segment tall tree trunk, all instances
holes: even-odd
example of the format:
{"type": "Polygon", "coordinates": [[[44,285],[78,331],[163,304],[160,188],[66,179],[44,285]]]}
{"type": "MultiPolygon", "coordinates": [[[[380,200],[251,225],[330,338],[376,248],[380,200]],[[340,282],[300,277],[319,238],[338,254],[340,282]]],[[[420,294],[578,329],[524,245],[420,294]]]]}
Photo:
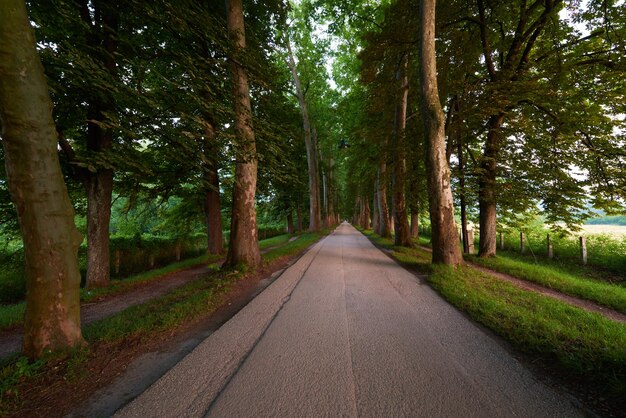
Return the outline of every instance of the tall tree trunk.
{"type": "Polygon", "coordinates": [[[287,231],[289,234],[293,234],[295,232],[295,228],[293,218],[293,211],[291,208],[288,210],[287,219],[287,231]]]}
{"type": "Polygon", "coordinates": [[[109,285],[110,281],[109,227],[111,214],[113,179],[113,170],[100,169],[95,173],[88,172],[85,180],[87,200],[87,267],[86,288],[93,288],[105,287],[109,285]]]}
{"type": "MultiPolygon", "coordinates": [[[[110,282],[109,228],[110,224],[114,172],[110,169],[97,167],[95,172],[84,170],[84,181],[87,199],[87,267],[86,288],[107,287],[110,282]]],[[[118,49],[117,33],[119,28],[119,11],[116,4],[96,0],[90,5],[84,0],[80,4],[80,12],[83,22],[90,30],[87,42],[93,50],[92,58],[103,66],[112,76],[116,77],[117,69],[115,57],[118,49]],[[95,23],[89,11],[90,8],[94,8],[95,23]]],[[[106,126],[110,113],[115,112],[115,99],[108,93],[88,97],[87,148],[91,153],[105,153],[112,149],[113,143],[113,131],[106,126]]]]}
{"type": "Polygon", "coordinates": [[[300,233],[303,229],[303,216],[302,209],[300,205],[301,204],[296,204],[297,224],[297,229],[300,233]]]}
{"type": "Polygon", "coordinates": [[[241,63],[241,58],[245,56],[246,42],[242,0],[227,0],[227,19],[229,39],[233,55],[230,60],[233,80],[236,140],[234,145],[237,157],[231,221],[230,240],[225,265],[232,266],[242,263],[252,267],[260,264],[261,260],[258,242],[258,234],[256,218],[255,201],[258,162],[257,158],[247,74],[241,63]]]}
{"type": "Polygon", "coordinates": [[[430,217],[432,228],[432,262],[453,265],[461,264],[462,259],[456,227],[454,221],[454,210],[450,182],[450,172],[446,161],[445,146],[444,117],[438,94],[435,47],[435,12],[436,0],[422,0],[420,12],[421,31],[420,42],[420,80],[422,104],[422,112],[425,134],[425,161],[427,172],[427,181],[429,200],[430,217]]]}
{"type": "Polygon", "coordinates": [[[363,212],[363,228],[367,230],[371,229],[370,219],[371,213],[370,215],[369,199],[365,198],[362,198],[363,212]]]}
{"type": "Polygon", "coordinates": [[[496,255],[497,238],[496,233],[497,220],[496,211],[496,191],[497,161],[499,156],[500,142],[500,133],[504,118],[503,114],[490,116],[488,127],[489,129],[481,163],[481,175],[479,181],[479,226],[480,230],[479,251],[479,257],[491,257],[496,255]]]}
{"type": "Polygon", "coordinates": [[[462,232],[463,252],[467,254],[469,251],[467,223],[466,196],[465,195],[465,166],[463,146],[464,147],[463,135],[459,135],[457,141],[457,154],[459,170],[459,194],[460,200],[461,222],[462,232]]]}
{"type": "Polygon", "coordinates": [[[386,238],[391,238],[391,226],[387,198],[387,165],[384,159],[380,163],[378,173],[378,202],[379,224],[380,236],[386,238]]]}
{"type": "Polygon", "coordinates": [[[374,194],[372,212],[372,229],[374,233],[378,234],[380,233],[379,226],[379,217],[378,210],[377,195],[378,197],[377,189],[377,185],[374,194]]]}
{"type": "Polygon", "coordinates": [[[406,207],[405,185],[406,179],[406,164],[405,141],[406,116],[408,100],[408,55],[405,55],[398,70],[397,79],[400,85],[399,96],[395,111],[394,125],[395,151],[394,178],[395,176],[393,201],[395,214],[395,245],[407,247],[413,247],[410,232],[406,207]]]}
{"type": "Polygon", "coordinates": [[[209,168],[205,174],[208,187],[205,193],[205,212],[207,232],[207,252],[210,254],[222,254],[224,251],[224,244],[222,226],[221,207],[219,175],[215,166],[209,168]]]}
{"type": "Polygon", "coordinates": [[[30,358],[39,358],[48,350],[56,351],[71,348],[83,343],[80,326],[79,297],[80,276],[77,253],[82,238],[74,223],[74,213],[63,178],[57,153],[57,135],[52,117],[52,106],[42,65],[36,52],[34,32],[30,24],[24,0],[3,0],[0,4],[0,85],[0,133],[4,149],[7,178],[12,199],[16,207],[24,246],[27,289],[24,328],[23,353],[30,358]]]}
{"type": "Polygon", "coordinates": [[[297,71],[293,54],[289,40],[287,41],[288,59],[288,65],[291,71],[302,116],[308,167],[309,183],[310,217],[309,231],[319,231],[321,228],[321,214],[319,190],[319,167],[316,143],[316,139],[312,132],[307,103],[304,94],[297,71]]]}
{"type": "Polygon", "coordinates": [[[419,214],[418,210],[413,210],[413,207],[411,210],[411,236],[414,240],[419,238],[419,214]]]}
{"type": "Polygon", "coordinates": [[[205,131],[203,149],[203,173],[205,184],[205,200],[204,204],[205,216],[205,220],[207,231],[207,252],[210,254],[222,254],[224,251],[224,242],[223,238],[221,208],[220,186],[218,170],[216,159],[217,151],[215,144],[216,134],[214,126],[209,117],[205,117],[205,131]]]}

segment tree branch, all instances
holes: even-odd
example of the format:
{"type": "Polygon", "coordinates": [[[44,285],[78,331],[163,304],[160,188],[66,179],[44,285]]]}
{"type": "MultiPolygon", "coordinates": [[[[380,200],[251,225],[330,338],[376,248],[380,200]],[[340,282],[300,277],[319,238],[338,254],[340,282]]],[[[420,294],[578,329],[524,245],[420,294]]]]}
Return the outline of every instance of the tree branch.
{"type": "Polygon", "coordinates": [[[485,57],[486,66],[491,79],[494,80],[496,76],[496,72],[492,57],[492,51],[489,43],[487,37],[487,31],[485,15],[485,10],[483,0],[477,0],[477,3],[479,11],[479,17],[481,37],[481,42],[483,50],[483,54],[485,57]]]}

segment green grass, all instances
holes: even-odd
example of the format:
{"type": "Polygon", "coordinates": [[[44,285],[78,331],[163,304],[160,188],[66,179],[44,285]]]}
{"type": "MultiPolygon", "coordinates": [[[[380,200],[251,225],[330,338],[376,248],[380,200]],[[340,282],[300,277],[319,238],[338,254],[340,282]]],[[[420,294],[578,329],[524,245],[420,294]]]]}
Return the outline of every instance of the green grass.
{"type": "Polygon", "coordinates": [[[163,267],[147,271],[127,278],[112,280],[109,287],[98,289],[81,289],[81,301],[86,302],[91,301],[100,297],[122,293],[133,287],[153,280],[163,276],[201,264],[210,264],[215,262],[223,257],[219,255],[205,255],[173,263],[163,267]]]}
{"type": "Polygon", "coordinates": [[[601,393],[602,397],[619,406],[626,396],[626,325],[608,319],[601,315],[584,310],[533,292],[523,290],[509,283],[485,274],[470,266],[453,267],[430,265],[430,253],[419,249],[409,249],[393,246],[392,240],[380,238],[369,231],[364,232],[376,245],[391,250],[392,257],[422,273],[429,273],[429,282],[445,298],[454,305],[513,344],[515,348],[548,365],[556,367],[559,372],[582,382],[595,393],[601,393]]]}
{"type": "MultiPolygon", "coordinates": [[[[200,317],[216,309],[237,280],[245,280],[245,273],[241,268],[211,272],[204,278],[191,282],[164,295],[142,304],[128,308],[114,315],[92,323],[83,328],[83,336],[92,345],[103,342],[120,345],[121,349],[126,340],[148,338],[157,332],[169,330],[200,317]]],[[[0,416],[5,412],[6,405],[10,403],[15,407],[19,402],[19,385],[24,381],[46,373],[46,368],[52,368],[48,362],[53,361],[55,370],[62,367],[69,379],[73,376],[88,378],[84,365],[89,357],[87,349],[77,349],[70,353],[65,353],[66,358],[62,361],[54,357],[30,364],[24,357],[14,357],[5,361],[0,367],[0,416]]],[[[271,250],[263,256],[263,262],[268,263],[281,257],[294,255],[305,249],[324,235],[323,233],[303,233],[299,239],[271,250]]]]}
{"type": "MultiPolygon", "coordinates": [[[[224,257],[217,255],[203,255],[195,258],[188,259],[122,279],[113,279],[109,287],[98,289],[81,289],[81,302],[88,302],[106,296],[111,296],[126,292],[133,288],[168,274],[202,264],[213,264],[224,257]]],[[[268,262],[284,255],[288,255],[295,251],[306,248],[322,236],[321,234],[302,234],[299,239],[289,243],[290,234],[286,234],[260,241],[260,248],[278,247],[269,251],[263,258],[268,262]]],[[[0,331],[22,325],[25,309],[25,301],[9,305],[0,305],[0,331]]]]}
{"type": "Polygon", "coordinates": [[[607,390],[607,395],[618,398],[626,395],[626,325],[612,321],[598,314],[585,311],[562,302],[535,293],[522,290],[509,283],[480,272],[468,265],[455,269],[443,266],[435,266],[429,281],[448,301],[467,313],[475,320],[487,326],[511,342],[516,348],[549,361],[555,360],[562,371],[586,378],[607,390]]]}
{"type": "Polygon", "coordinates": [[[112,316],[95,322],[86,326],[83,331],[84,338],[90,343],[101,341],[110,342],[132,337],[143,337],[152,333],[175,327],[206,312],[210,312],[218,306],[221,299],[228,291],[234,281],[241,277],[241,273],[233,272],[225,272],[223,273],[214,273],[203,279],[197,280],[180,287],[165,295],[142,304],[128,308],[112,316]]]}
{"type": "Polygon", "coordinates": [[[300,235],[298,239],[291,242],[288,242],[276,248],[274,248],[267,253],[263,255],[263,260],[268,263],[269,263],[281,257],[293,255],[293,254],[305,249],[317,241],[322,237],[328,234],[327,230],[315,233],[304,233],[300,235]]]}
{"type": "Polygon", "coordinates": [[[279,235],[274,237],[259,241],[259,246],[261,250],[263,250],[267,248],[277,246],[286,243],[293,236],[290,234],[282,234],[284,235],[279,235]]]}
{"type": "Polygon", "coordinates": [[[532,264],[521,259],[502,256],[487,258],[480,258],[473,255],[466,258],[472,262],[499,272],[504,273],[548,287],[563,293],[593,301],[621,312],[626,313],[626,288],[603,281],[591,279],[583,273],[576,273],[572,271],[565,271],[557,266],[544,263],[532,264]]]}
{"type": "MultiPolygon", "coordinates": [[[[185,269],[199,264],[208,263],[218,260],[221,256],[210,256],[204,255],[196,258],[181,261],[127,278],[112,280],[110,286],[105,288],[88,290],[81,288],[81,302],[88,302],[106,296],[110,296],[128,291],[129,289],[171,273],[185,269]]],[[[25,310],[25,302],[22,301],[16,304],[6,305],[0,305],[0,330],[10,329],[18,326],[22,324],[25,310]]]]}
{"type": "Polygon", "coordinates": [[[9,329],[21,324],[23,321],[25,311],[26,303],[21,301],[20,303],[9,305],[0,305],[0,330],[9,329]]]}

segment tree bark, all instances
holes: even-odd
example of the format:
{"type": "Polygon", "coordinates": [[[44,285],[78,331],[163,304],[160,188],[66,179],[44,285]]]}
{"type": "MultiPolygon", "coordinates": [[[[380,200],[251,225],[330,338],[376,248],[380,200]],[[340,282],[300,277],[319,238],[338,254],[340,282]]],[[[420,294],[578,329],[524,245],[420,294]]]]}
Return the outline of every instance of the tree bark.
{"type": "MultiPolygon", "coordinates": [[[[96,167],[95,173],[84,169],[84,181],[87,199],[87,267],[86,288],[107,287],[110,282],[110,268],[109,227],[110,223],[114,172],[109,168],[96,167]]],[[[117,33],[119,26],[119,12],[116,5],[98,1],[92,3],[96,11],[95,16],[100,16],[100,21],[93,22],[87,10],[89,6],[84,0],[81,4],[81,15],[83,22],[91,29],[86,42],[92,49],[92,58],[101,64],[110,74],[115,75],[117,71],[115,57],[118,48],[117,33]]],[[[113,131],[105,126],[108,118],[107,114],[115,111],[115,102],[111,95],[96,94],[88,99],[87,150],[93,153],[109,152],[113,145],[113,131]]]]}
{"type": "Polygon", "coordinates": [[[77,254],[82,237],[74,225],[74,213],[63,178],[58,158],[56,129],[52,117],[52,106],[42,65],[36,52],[34,32],[30,24],[25,4],[22,0],[5,0],[0,3],[0,105],[0,134],[4,148],[7,177],[12,199],[16,207],[24,246],[27,288],[24,327],[23,353],[30,358],[39,358],[48,350],[56,351],[71,348],[84,343],[80,328],[79,295],[80,277],[77,254]]]}
{"type": "Polygon", "coordinates": [[[372,230],[376,234],[380,235],[380,218],[378,215],[378,188],[377,186],[374,192],[374,201],[372,207],[372,230]]]}
{"type": "Polygon", "coordinates": [[[296,89],[296,95],[297,95],[302,116],[308,167],[309,181],[310,219],[309,227],[309,231],[319,231],[321,228],[321,214],[319,190],[319,165],[317,155],[316,139],[312,132],[307,103],[304,94],[298,74],[291,46],[289,40],[287,40],[288,60],[288,65],[290,69],[296,89]]]}
{"type": "Polygon", "coordinates": [[[287,216],[287,231],[289,234],[293,234],[295,232],[295,228],[293,218],[293,210],[291,209],[289,209],[287,216]]]}
{"type": "Polygon", "coordinates": [[[216,134],[213,124],[206,119],[204,144],[203,148],[204,160],[203,174],[205,183],[205,197],[204,202],[205,220],[207,231],[207,252],[210,254],[222,254],[224,250],[221,210],[220,183],[216,159],[217,151],[215,145],[216,134]]]}
{"type": "Polygon", "coordinates": [[[408,55],[404,55],[396,77],[400,85],[399,96],[395,111],[394,130],[395,143],[394,186],[394,194],[393,198],[395,215],[395,245],[407,247],[413,247],[409,226],[406,204],[405,186],[406,180],[406,164],[405,141],[406,116],[408,100],[408,55]]]}
{"type": "Polygon", "coordinates": [[[432,229],[432,263],[441,263],[451,265],[457,265],[463,262],[459,244],[458,235],[454,221],[454,210],[450,182],[450,172],[446,161],[445,146],[444,117],[438,94],[435,46],[435,14],[436,0],[422,0],[420,12],[421,33],[420,40],[420,79],[422,106],[422,116],[424,124],[425,136],[424,142],[431,225],[432,229]]]}
{"type": "Polygon", "coordinates": [[[221,202],[219,188],[219,176],[215,167],[211,167],[205,174],[208,187],[205,194],[205,211],[207,231],[207,252],[210,254],[222,254],[224,250],[221,210],[221,202]]]}
{"type": "Polygon", "coordinates": [[[296,205],[297,223],[297,228],[298,232],[304,231],[303,230],[303,216],[302,209],[299,203],[296,205]]]}
{"type": "Polygon", "coordinates": [[[391,238],[391,226],[387,198],[387,174],[386,176],[387,166],[386,162],[384,159],[380,162],[378,174],[378,202],[379,226],[380,236],[386,238],[391,238]]]}
{"type": "Polygon", "coordinates": [[[411,236],[414,240],[419,238],[419,212],[416,210],[411,210],[411,236]]]}
{"type": "Polygon", "coordinates": [[[227,0],[227,20],[229,40],[232,54],[230,61],[233,80],[236,140],[234,145],[237,158],[235,177],[229,246],[225,266],[234,266],[240,263],[253,267],[259,265],[261,260],[258,242],[258,234],[256,218],[255,198],[258,162],[257,158],[247,74],[240,60],[245,54],[246,42],[242,0],[227,0]]]}
{"type": "Polygon", "coordinates": [[[463,250],[465,254],[469,253],[468,231],[467,226],[467,212],[466,207],[465,184],[465,168],[464,153],[463,149],[464,145],[463,136],[459,135],[457,139],[457,153],[459,172],[459,195],[460,201],[461,223],[463,250]]]}
{"type": "Polygon", "coordinates": [[[370,215],[369,199],[365,198],[361,198],[361,202],[363,209],[362,227],[367,230],[371,229],[370,219],[371,213],[370,215]]]}
{"type": "Polygon", "coordinates": [[[480,230],[479,249],[479,257],[491,257],[496,255],[497,240],[496,231],[497,222],[496,205],[496,192],[497,162],[499,157],[500,141],[500,133],[504,118],[504,114],[491,116],[488,125],[489,129],[481,163],[481,175],[479,179],[479,226],[480,230]]]}
{"type": "Polygon", "coordinates": [[[110,281],[110,261],[109,238],[109,228],[111,213],[113,182],[113,170],[100,169],[95,173],[88,172],[85,183],[87,199],[87,265],[86,288],[97,288],[109,286],[110,281]]]}

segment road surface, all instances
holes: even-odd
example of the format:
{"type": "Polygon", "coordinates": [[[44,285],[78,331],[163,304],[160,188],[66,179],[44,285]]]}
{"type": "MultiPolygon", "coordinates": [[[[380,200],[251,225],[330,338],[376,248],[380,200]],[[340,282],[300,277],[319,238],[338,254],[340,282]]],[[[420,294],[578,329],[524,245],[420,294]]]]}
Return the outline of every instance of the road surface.
{"type": "Polygon", "coordinates": [[[269,287],[140,396],[115,414],[120,417],[178,417],[182,416],[231,417],[391,416],[424,417],[556,417],[584,416],[569,396],[537,380],[495,340],[442,299],[429,287],[377,249],[353,227],[344,223],[335,232],[318,243],[269,287]]]}

